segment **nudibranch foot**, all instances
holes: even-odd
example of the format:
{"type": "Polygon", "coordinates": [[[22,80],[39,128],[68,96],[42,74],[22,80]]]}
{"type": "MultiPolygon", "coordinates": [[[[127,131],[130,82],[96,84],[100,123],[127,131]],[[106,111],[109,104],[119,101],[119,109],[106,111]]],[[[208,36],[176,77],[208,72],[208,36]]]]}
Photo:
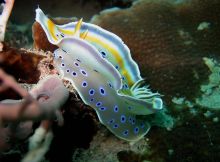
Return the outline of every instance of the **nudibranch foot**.
{"type": "Polygon", "coordinates": [[[104,59],[102,59],[97,50],[91,45],[85,41],[79,38],[65,38],[57,46],[61,47],[54,52],[55,58],[54,58],[56,67],[62,75],[62,77],[70,81],[73,85],[77,91],[84,102],[88,105],[94,108],[99,118],[100,122],[106,126],[109,130],[117,136],[125,140],[130,141],[135,141],[139,139],[145,135],[148,131],[150,127],[146,120],[136,119],[136,115],[142,115],[151,114],[156,111],[153,106],[151,102],[147,102],[130,96],[124,95],[120,95],[118,92],[118,83],[120,86],[120,78],[118,73],[116,69],[104,59]]]}
{"type": "Polygon", "coordinates": [[[138,99],[134,97],[120,94],[119,95],[126,100],[126,104],[127,103],[130,105],[128,110],[134,114],[137,115],[148,115],[156,112],[161,110],[163,107],[163,103],[160,97],[154,97],[150,99],[138,99]]]}

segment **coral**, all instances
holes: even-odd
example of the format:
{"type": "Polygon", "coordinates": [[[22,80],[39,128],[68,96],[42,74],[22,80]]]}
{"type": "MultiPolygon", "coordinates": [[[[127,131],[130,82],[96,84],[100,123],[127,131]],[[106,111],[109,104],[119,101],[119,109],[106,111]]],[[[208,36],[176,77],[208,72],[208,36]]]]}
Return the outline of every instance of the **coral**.
{"type": "MultiPolygon", "coordinates": [[[[219,2],[215,1],[209,2],[204,0],[200,1],[195,0],[190,3],[186,2],[178,3],[171,3],[163,1],[153,1],[149,0],[145,1],[140,0],[134,4],[131,8],[121,10],[119,9],[113,9],[105,10],[98,15],[94,16],[91,22],[96,24],[119,35],[131,50],[132,56],[139,65],[142,75],[152,87],[153,89],[157,89],[164,97],[168,104],[170,104],[173,97],[186,97],[186,99],[193,98],[198,92],[200,88],[200,84],[208,77],[208,71],[202,59],[204,56],[208,57],[220,50],[217,44],[220,39],[218,36],[218,27],[217,18],[220,14],[218,11],[219,2]],[[207,24],[204,30],[200,30],[202,24],[207,24]],[[211,10],[208,15],[204,14],[206,10],[211,10]],[[211,21],[204,21],[208,19],[211,21]]],[[[56,48],[48,43],[47,39],[43,33],[41,27],[35,22],[33,26],[33,37],[36,47],[52,51],[56,48]]]]}
{"type": "Polygon", "coordinates": [[[124,8],[132,6],[131,5],[133,0],[66,0],[61,3],[60,0],[46,1],[42,0],[34,1],[25,0],[21,1],[17,1],[14,5],[13,11],[10,20],[18,24],[23,24],[29,22],[33,22],[34,16],[34,14],[33,9],[34,9],[39,5],[42,9],[47,10],[50,15],[56,17],[56,16],[69,17],[75,16],[79,18],[83,17],[84,21],[88,21],[92,16],[93,15],[98,13],[105,8],[118,7],[124,8]],[[23,12],[24,8],[24,3],[25,5],[25,12],[23,12]],[[28,13],[28,17],[27,15],[26,13],[28,13]]]}
{"type": "Polygon", "coordinates": [[[39,62],[45,57],[41,55],[36,55],[36,52],[33,51],[31,52],[24,49],[17,49],[4,44],[4,47],[2,52],[0,52],[0,65],[3,70],[12,75],[20,82],[33,83],[37,83],[38,79],[39,81],[40,72],[37,67],[38,67],[39,62]]]}
{"type": "Polygon", "coordinates": [[[12,10],[14,4],[14,0],[5,0],[5,4],[1,4],[3,5],[3,10],[0,16],[0,42],[3,42],[4,41],[5,33],[6,28],[8,20],[12,10]]]}
{"type": "MultiPolygon", "coordinates": [[[[64,159],[66,161],[71,161],[72,154],[76,147],[81,148],[88,148],[89,144],[97,130],[97,119],[94,111],[90,108],[82,103],[74,93],[75,92],[72,87],[71,84],[66,81],[64,81],[65,84],[69,89],[72,93],[70,98],[62,109],[63,116],[64,120],[64,126],[58,126],[56,120],[52,125],[52,129],[54,136],[47,158],[53,161],[59,161],[64,159]]],[[[14,75],[22,74],[22,72],[26,74],[26,78],[32,79],[32,83],[37,83],[38,80],[41,80],[47,76],[55,73],[53,66],[53,62],[52,53],[50,52],[45,53],[41,51],[25,50],[21,50],[25,53],[20,54],[19,59],[15,59],[19,62],[18,66],[12,62],[9,61],[17,57],[16,48],[15,52],[10,52],[5,56],[2,52],[1,58],[4,58],[4,64],[5,70],[9,71],[8,69],[15,67],[16,74],[12,73],[14,75]],[[32,70],[38,74],[37,77],[33,77],[33,73],[26,73],[26,70],[32,70]],[[31,61],[33,66],[30,66],[30,69],[20,69],[22,67],[27,65],[27,68],[29,65],[31,61]],[[27,55],[29,59],[20,59],[27,55]],[[30,60],[36,60],[37,58],[38,62],[33,62],[30,60]]],[[[20,146],[20,142],[28,138],[30,134],[36,126],[36,121],[33,126],[33,121],[28,126],[25,121],[24,123],[20,123],[16,132],[20,134],[21,138],[13,138],[9,141],[9,145],[5,145],[5,149],[13,148],[14,149],[18,147],[22,151],[22,155],[27,150],[26,143],[22,143],[20,146]],[[27,132],[27,135],[23,134],[25,132],[27,132]],[[13,145],[11,145],[11,141],[13,141],[13,145]],[[22,126],[22,129],[18,128],[22,126]]],[[[10,152],[12,153],[0,155],[0,161],[7,161],[10,159],[17,159],[13,161],[17,161],[21,158],[20,156],[21,152],[10,152]]],[[[53,87],[54,85],[56,88],[56,78],[54,83],[50,82],[49,86],[44,86],[40,88],[43,91],[49,91],[46,89],[51,88],[55,91],[51,91],[52,95],[53,94],[63,95],[57,92],[53,87]]],[[[21,96],[17,95],[14,97],[15,93],[11,90],[9,91],[5,91],[4,96],[1,91],[2,98],[0,100],[5,99],[5,96],[10,96],[6,98],[18,99],[21,96]],[[14,95],[8,95],[9,92],[13,94],[14,95]]],[[[6,139],[0,141],[1,148],[1,142],[8,141],[10,136],[7,134],[8,128],[1,128],[5,133],[0,135],[2,139],[6,139]]],[[[21,84],[27,89],[31,89],[32,85],[26,83],[29,82],[25,79],[22,81],[26,84],[21,84]]],[[[47,93],[43,93],[39,99],[43,99],[47,93]]],[[[39,90],[32,89],[33,92],[37,93],[39,90]]],[[[19,81],[19,77],[15,79],[19,81]]]]}
{"type": "MultiPolygon", "coordinates": [[[[50,152],[54,152],[58,151],[58,154],[49,156],[50,161],[55,161],[59,159],[66,159],[71,162],[72,151],[77,147],[88,148],[90,142],[97,129],[96,117],[95,117],[94,112],[87,107],[83,108],[82,103],[77,99],[75,94],[72,94],[72,99],[68,101],[67,108],[62,109],[63,117],[59,110],[68,97],[68,91],[64,87],[62,82],[56,77],[46,77],[46,80],[40,80],[43,78],[49,74],[54,74],[53,61],[50,52],[46,53],[39,51],[21,49],[17,49],[7,45],[6,43],[2,44],[3,51],[0,54],[0,66],[7,72],[15,76],[15,80],[11,79],[14,83],[7,86],[1,82],[10,83],[6,74],[2,75],[4,80],[0,79],[1,83],[1,94],[0,101],[6,98],[17,99],[25,97],[15,91],[18,86],[28,97],[26,97],[22,100],[5,100],[0,102],[0,115],[3,123],[8,123],[5,125],[1,125],[0,130],[0,149],[6,151],[11,150],[8,152],[1,152],[0,157],[0,161],[7,161],[11,158],[15,161],[21,160],[21,154],[27,151],[25,139],[27,139],[36,127],[41,122],[39,129],[44,129],[46,133],[41,133],[38,140],[31,140],[35,147],[31,148],[26,156],[23,160],[30,161],[37,161],[43,158],[44,154],[48,151],[52,138],[51,134],[54,133],[54,138],[50,152]],[[29,89],[33,86],[27,83],[36,83],[40,79],[39,85],[30,91],[31,96],[27,91],[20,87],[16,81],[22,82],[25,87],[29,89]],[[64,157],[59,153],[66,149],[64,157]],[[52,121],[56,117],[58,121],[52,121]],[[46,126],[42,123],[48,123],[46,126]],[[64,121],[66,125],[62,125],[64,121]],[[73,143],[69,144],[71,140],[73,143]],[[76,102],[79,102],[77,106],[76,102]],[[25,120],[31,120],[28,122],[25,120]]],[[[36,133],[32,139],[36,139],[36,133]]],[[[67,21],[62,19],[61,21],[67,21]]]]}
{"type": "Polygon", "coordinates": [[[59,109],[65,102],[68,98],[68,92],[63,85],[61,80],[56,76],[51,76],[40,82],[38,86],[31,91],[31,96],[28,92],[18,85],[14,79],[6,74],[0,69],[0,79],[2,83],[0,87],[0,92],[4,89],[10,88],[17,92],[24,100],[19,101],[13,100],[7,100],[1,101],[0,106],[0,112],[1,124],[9,124],[4,127],[0,128],[0,137],[1,135],[0,149],[3,150],[9,149],[11,144],[12,146],[13,141],[25,139],[32,131],[32,127],[33,121],[39,121],[47,119],[52,119],[56,117],[58,113],[59,109]],[[29,122],[23,122],[27,120],[29,122]]]}
{"type": "Polygon", "coordinates": [[[72,156],[74,152],[77,149],[87,149],[90,147],[90,143],[93,139],[94,136],[97,132],[99,126],[97,117],[93,109],[83,104],[80,100],[76,98],[75,94],[71,93],[70,98],[66,104],[65,103],[65,108],[63,114],[64,120],[64,124],[62,127],[54,125],[53,128],[54,135],[54,139],[51,145],[51,147],[48,153],[48,160],[52,162],[68,161],[68,162],[72,161],[72,156]]]}
{"type": "MultiPolygon", "coordinates": [[[[90,145],[90,148],[86,150],[84,149],[77,149],[73,155],[73,161],[79,162],[81,161],[102,162],[104,158],[106,162],[117,162],[122,159],[120,154],[123,152],[133,152],[138,156],[140,156],[136,154],[142,154],[147,150],[148,146],[148,142],[144,139],[142,139],[136,143],[132,145],[128,143],[118,139],[118,138],[111,134],[103,127],[101,127],[96,135],[90,145]]],[[[127,159],[125,156],[125,160],[130,159],[126,162],[134,162],[136,159],[131,156],[133,155],[129,155],[127,159]]]]}
{"type": "MultiPolygon", "coordinates": [[[[151,149],[149,145],[149,140],[151,140],[152,136],[154,137],[158,136],[155,134],[151,136],[147,135],[139,141],[134,143],[128,143],[118,139],[112,134],[105,129],[104,127],[100,127],[99,131],[97,133],[91,143],[89,148],[85,150],[86,149],[79,149],[81,148],[76,149],[76,150],[73,155],[73,161],[79,162],[83,161],[100,162],[102,162],[104,158],[106,162],[119,162],[117,161],[124,162],[141,162],[148,159],[151,154],[151,149]]],[[[168,116],[163,112],[159,112],[161,113],[153,114],[157,116],[156,117],[152,117],[151,124],[154,125],[165,127],[169,130],[173,125],[173,118],[172,120],[170,116],[168,116]]],[[[154,128],[153,126],[152,131],[155,132],[154,128]]],[[[161,131],[165,131],[162,128],[161,131]]],[[[157,135],[160,136],[160,134],[157,135]]]]}
{"type": "Polygon", "coordinates": [[[8,22],[9,17],[11,13],[12,8],[14,4],[14,0],[6,0],[4,3],[0,2],[1,6],[0,5],[2,11],[0,17],[0,50],[1,52],[3,48],[3,44],[1,42],[5,41],[6,42],[7,42],[14,47],[26,47],[30,46],[30,42],[29,44],[30,38],[30,33],[28,28],[30,27],[30,23],[29,25],[25,24],[21,25],[16,25],[11,23],[7,24],[8,22]],[[8,32],[6,33],[5,34],[6,28],[7,27],[8,32]]]}
{"type": "Polygon", "coordinates": [[[209,83],[207,84],[202,85],[201,88],[202,95],[196,99],[196,103],[200,105],[201,106],[212,109],[216,109],[219,110],[220,108],[220,64],[216,61],[212,59],[206,58],[204,58],[204,60],[209,69],[211,73],[209,77],[209,83]]]}
{"type": "Polygon", "coordinates": [[[56,75],[51,75],[44,78],[44,79],[38,82],[37,86],[30,91],[31,96],[38,100],[38,102],[42,102],[45,104],[46,102],[47,107],[46,109],[48,112],[52,110],[57,110],[65,103],[68,98],[69,94],[68,90],[64,87],[63,83],[60,78],[56,75]],[[41,101],[40,99],[42,96],[43,100],[41,101]],[[46,96],[46,99],[43,98],[46,96]]]}
{"type": "Polygon", "coordinates": [[[11,46],[11,47],[22,48],[28,49],[31,48],[33,43],[32,36],[31,28],[32,24],[28,23],[22,24],[19,25],[10,21],[9,22],[7,26],[7,31],[5,35],[5,42],[11,46]]]}
{"type": "Polygon", "coordinates": [[[38,127],[40,128],[36,129],[34,134],[29,140],[29,151],[26,156],[22,159],[22,162],[39,162],[43,160],[44,158],[45,153],[49,150],[50,145],[53,138],[53,134],[51,130],[46,129],[43,127],[38,127]]]}
{"type": "Polygon", "coordinates": [[[219,1],[195,0],[191,2],[173,3],[158,0],[156,1],[147,0],[145,1],[141,0],[137,2],[130,8],[122,10],[116,9],[105,10],[98,15],[94,16],[91,22],[96,24],[119,35],[123,39],[130,49],[133,57],[139,65],[141,72],[153,89],[157,89],[163,95],[168,105],[173,97],[186,97],[186,99],[190,99],[196,96],[200,88],[200,84],[208,77],[208,72],[202,58],[205,56],[212,56],[216,51],[220,51],[218,44],[220,43],[219,30],[218,31],[219,25],[218,23],[220,15],[219,8],[219,1]],[[206,30],[197,30],[197,26],[207,20],[211,25],[206,30]]]}
{"type": "MultiPolygon", "coordinates": [[[[219,129],[219,123],[213,123],[212,120],[204,118],[200,112],[196,117],[191,115],[186,112],[183,112],[187,114],[187,118],[181,119],[185,121],[184,124],[178,126],[171,131],[171,132],[158,129],[150,132],[149,137],[149,147],[151,147],[150,155],[148,155],[145,158],[151,161],[196,161],[194,162],[201,161],[218,161],[220,155],[215,152],[220,151],[218,145],[220,141],[219,138],[219,131],[215,131],[219,129]]],[[[219,112],[217,115],[220,116],[219,112]]]]}
{"type": "MultiPolygon", "coordinates": [[[[91,141],[98,128],[97,125],[98,125],[96,116],[94,111],[89,107],[84,105],[77,95],[74,92],[76,91],[72,87],[72,85],[65,80],[64,83],[68,89],[68,90],[72,92],[69,99],[66,104],[62,108],[62,113],[64,120],[64,125],[60,126],[56,124],[58,122],[53,122],[52,129],[54,136],[47,158],[51,161],[60,161],[62,160],[67,161],[71,161],[73,151],[77,148],[88,148],[91,141]]],[[[52,53],[51,52],[45,53],[41,51],[28,51],[26,52],[33,52],[35,56],[35,54],[43,56],[43,59],[40,60],[37,67],[40,72],[40,77],[35,79],[41,80],[51,74],[54,73],[52,53]]],[[[23,64],[28,64],[28,60],[24,60],[23,64]]],[[[34,74],[28,74],[28,77],[30,77],[34,74]]],[[[26,86],[31,87],[27,83],[26,86]]],[[[44,88],[49,88],[50,87],[45,86],[44,88]]],[[[13,154],[8,157],[13,157],[13,154]]]]}
{"type": "MultiPolygon", "coordinates": [[[[220,53],[219,22],[220,13],[219,7],[220,2],[215,0],[211,2],[206,0],[183,1],[176,3],[170,3],[163,1],[155,1],[147,0],[141,1],[130,8],[122,10],[117,9],[105,11],[91,21],[121,36],[130,49],[137,62],[141,66],[140,70],[142,71],[152,87],[159,90],[164,96],[168,105],[168,110],[172,110],[172,116],[175,120],[174,127],[169,131],[159,128],[153,127],[145,139],[149,142],[144,147],[145,151],[141,152],[135,151],[117,141],[117,146],[113,150],[108,142],[113,139],[111,135],[108,136],[108,140],[101,140],[108,135],[99,131],[96,137],[102,142],[92,141],[90,150],[80,150],[74,154],[74,160],[79,162],[82,158],[85,161],[101,161],[104,159],[107,161],[145,161],[218,161],[219,157],[218,153],[219,135],[219,111],[211,109],[209,113],[204,105],[200,105],[194,100],[202,95],[204,99],[209,100],[208,95],[201,94],[200,90],[209,85],[208,92],[215,92],[219,92],[218,85],[219,85],[217,64],[206,60],[206,64],[204,62],[203,57],[214,57],[218,62],[220,53]],[[207,63],[211,67],[212,75],[207,67],[207,63]],[[114,150],[120,148],[122,150],[114,150]]],[[[216,95],[215,102],[220,98],[216,95]]]]}
{"type": "Polygon", "coordinates": [[[41,120],[44,118],[49,118],[56,115],[51,112],[57,111],[65,102],[68,98],[68,92],[60,80],[57,76],[50,76],[39,82],[38,86],[31,90],[30,94],[25,90],[18,85],[16,83],[13,79],[1,71],[0,72],[0,77],[3,84],[0,89],[4,89],[9,87],[13,89],[21,95],[24,100],[19,101],[11,100],[5,100],[1,101],[0,109],[1,121],[4,122],[12,122],[27,120],[41,120]],[[4,77],[4,79],[1,78],[4,77]],[[35,101],[37,100],[38,102],[35,101]]]}
{"type": "Polygon", "coordinates": [[[40,49],[45,51],[49,51],[53,52],[54,50],[58,48],[57,46],[50,44],[47,38],[45,33],[39,23],[35,22],[32,27],[32,33],[34,40],[34,42],[33,47],[37,49],[40,49]]]}
{"type": "MultiPolygon", "coordinates": [[[[218,94],[212,92],[219,92],[217,87],[218,80],[212,80],[210,77],[219,74],[206,67],[218,67],[218,64],[212,64],[214,61],[204,63],[203,57],[213,58],[219,63],[220,42],[219,23],[220,12],[218,0],[211,1],[207,0],[177,1],[174,3],[157,0],[158,1],[146,0],[135,4],[131,8],[122,10],[114,9],[114,11],[104,12],[91,21],[121,36],[130,49],[133,55],[140,66],[141,71],[153,89],[158,89],[160,93],[164,95],[165,100],[168,105],[167,109],[172,111],[172,117],[175,118],[174,128],[170,131],[156,127],[152,127],[151,132],[134,147],[117,139],[102,127],[98,123],[94,111],[82,103],[76,94],[72,93],[69,99],[62,110],[65,124],[61,127],[54,124],[52,125],[54,136],[47,158],[52,162],[61,161],[72,161],[72,155],[74,151],[74,161],[103,161],[103,159],[110,161],[191,161],[219,161],[219,155],[219,112],[212,108],[217,108],[218,101],[214,107],[194,100],[195,98],[208,100],[214,98],[209,98],[209,94],[213,95],[218,94]]],[[[36,83],[39,79],[53,72],[52,54],[49,51],[37,64],[39,67],[38,76],[28,83],[36,83]]],[[[30,130],[33,128],[32,123],[26,124],[18,126],[30,130]]],[[[18,128],[16,132],[22,137],[28,136],[29,132],[26,134],[18,128]]],[[[59,15],[59,11],[56,10],[56,5],[51,5],[54,10],[53,15],[59,15]]],[[[44,45],[44,50],[51,50],[50,44],[44,45]]],[[[0,137],[5,140],[10,140],[7,134],[0,137]]],[[[40,40],[46,39],[42,33],[37,39],[40,40]]],[[[9,157],[15,161],[14,158],[21,155],[14,154],[9,157]]],[[[23,66],[29,63],[28,59],[19,65],[23,66]]],[[[68,82],[64,81],[70,88],[72,91],[72,87],[68,82]]],[[[32,74],[28,72],[27,76],[32,79],[32,74]]],[[[17,70],[17,73],[12,75],[21,74],[21,70],[17,70]]],[[[8,161],[9,159],[4,159],[0,158],[0,161],[8,161]]],[[[162,125],[157,120],[154,124],[162,125]]],[[[39,48],[43,47],[39,40],[39,48]]],[[[2,128],[3,132],[7,132],[6,128],[2,128]]],[[[161,114],[157,118],[164,118],[161,114]]],[[[34,39],[38,33],[35,31],[34,39]]],[[[8,63],[8,64],[10,59],[5,59],[8,63]]],[[[20,78],[16,76],[16,81],[20,78]]],[[[29,69],[23,69],[24,72],[29,69]]],[[[43,53],[39,51],[35,53],[43,53]]],[[[25,83],[27,79],[23,79],[25,83]]],[[[9,66],[6,69],[13,67],[9,66]]]]}
{"type": "MultiPolygon", "coordinates": [[[[184,124],[177,126],[170,131],[154,127],[149,133],[145,139],[143,139],[134,145],[129,145],[117,139],[102,128],[98,132],[91,144],[90,148],[87,150],[78,149],[74,154],[73,160],[77,162],[85,161],[98,162],[102,162],[104,158],[106,162],[119,162],[137,162],[150,161],[154,162],[165,161],[196,161],[208,161],[211,159],[217,161],[220,155],[216,153],[220,150],[217,146],[219,142],[219,131],[215,131],[219,129],[219,123],[213,123],[212,119],[204,118],[201,112],[196,116],[192,116],[189,112],[184,112],[184,117],[183,118],[184,124]]],[[[217,115],[220,116],[219,112],[217,115]]]]}

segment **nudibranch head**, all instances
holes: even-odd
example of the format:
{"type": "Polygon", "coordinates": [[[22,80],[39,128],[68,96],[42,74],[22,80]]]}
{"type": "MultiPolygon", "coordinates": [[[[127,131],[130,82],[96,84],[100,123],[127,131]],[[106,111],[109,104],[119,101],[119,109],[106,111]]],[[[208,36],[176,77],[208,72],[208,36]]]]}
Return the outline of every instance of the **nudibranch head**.
{"type": "Polygon", "coordinates": [[[101,123],[105,125],[108,129],[118,137],[128,141],[136,141],[143,137],[147,133],[150,128],[150,126],[147,121],[139,116],[148,115],[157,112],[163,108],[163,103],[158,93],[152,93],[148,87],[144,85],[144,80],[142,79],[137,65],[131,57],[129,49],[122,41],[119,37],[95,25],[87,23],[83,23],[82,20],[64,25],[58,26],[60,25],[51,24],[51,22],[44,14],[39,8],[35,11],[37,12],[36,19],[42,26],[50,42],[60,47],[54,52],[54,59],[56,67],[63,78],[69,80],[77,91],[84,102],[86,104],[95,109],[101,123]]]}

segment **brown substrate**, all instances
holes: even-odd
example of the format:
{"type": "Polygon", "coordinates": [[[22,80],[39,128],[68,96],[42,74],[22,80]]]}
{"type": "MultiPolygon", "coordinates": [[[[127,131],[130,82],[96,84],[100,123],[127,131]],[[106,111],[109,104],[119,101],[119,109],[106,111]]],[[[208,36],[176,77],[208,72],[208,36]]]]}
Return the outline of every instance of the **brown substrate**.
{"type": "MultiPolygon", "coordinates": [[[[94,110],[89,107],[84,105],[82,101],[73,93],[71,93],[69,98],[65,105],[62,107],[62,111],[64,119],[64,126],[58,126],[56,121],[53,122],[53,128],[54,138],[52,143],[51,148],[47,155],[47,157],[51,162],[62,161],[70,162],[72,158],[73,153],[76,148],[88,148],[93,137],[96,134],[98,127],[97,119],[94,110]]],[[[45,53],[41,51],[33,51],[16,49],[5,45],[4,51],[0,53],[0,61],[1,65],[0,67],[13,76],[18,81],[24,83],[37,83],[42,77],[47,75],[53,73],[53,60],[51,60],[51,53],[45,53]]],[[[20,161],[20,154],[24,154],[27,150],[27,142],[18,141],[20,142],[14,144],[15,147],[11,148],[13,150],[17,148],[19,152],[11,152],[11,154],[0,154],[0,160],[1,162],[13,160],[16,161],[20,161]]],[[[4,99],[17,99],[21,96],[17,96],[13,91],[12,93],[10,90],[0,94],[0,101],[4,99]]],[[[39,123],[34,123],[35,127],[39,125],[39,123]]],[[[28,84],[25,85],[28,87],[28,84]]]]}
{"type": "Polygon", "coordinates": [[[220,2],[218,1],[197,0],[187,3],[174,4],[163,1],[156,1],[145,0],[147,1],[142,1],[128,9],[102,13],[94,18],[93,18],[92,22],[120,36],[128,46],[130,49],[133,57],[138,63],[142,76],[146,78],[151,87],[164,95],[164,98],[168,104],[173,97],[184,97],[191,99],[196,96],[202,82],[207,79],[208,69],[204,64],[202,59],[204,56],[209,57],[219,57],[220,49],[220,35],[219,30],[220,26],[218,22],[220,17],[220,2]],[[208,27],[202,30],[197,30],[197,28],[201,22],[211,23],[208,27]]]}

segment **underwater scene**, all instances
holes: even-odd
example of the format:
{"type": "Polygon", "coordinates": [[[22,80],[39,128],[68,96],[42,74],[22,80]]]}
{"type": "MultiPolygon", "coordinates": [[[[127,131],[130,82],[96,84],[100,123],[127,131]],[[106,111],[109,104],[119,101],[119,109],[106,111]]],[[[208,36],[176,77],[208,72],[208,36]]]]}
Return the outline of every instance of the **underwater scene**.
{"type": "Polygon", "coordinates": [[[0,162],[220,162],[220,33],[220,0],[62,0],[0,0],[0,162]]]}

